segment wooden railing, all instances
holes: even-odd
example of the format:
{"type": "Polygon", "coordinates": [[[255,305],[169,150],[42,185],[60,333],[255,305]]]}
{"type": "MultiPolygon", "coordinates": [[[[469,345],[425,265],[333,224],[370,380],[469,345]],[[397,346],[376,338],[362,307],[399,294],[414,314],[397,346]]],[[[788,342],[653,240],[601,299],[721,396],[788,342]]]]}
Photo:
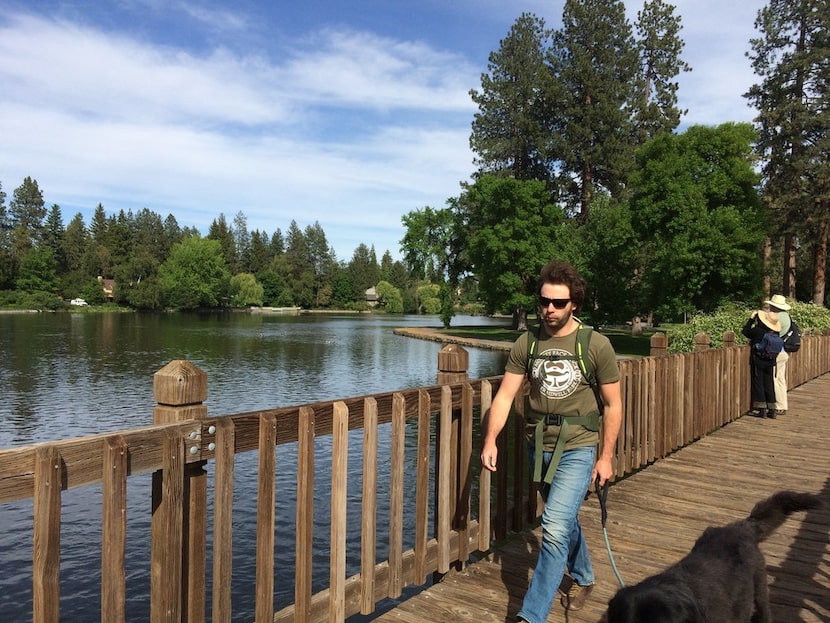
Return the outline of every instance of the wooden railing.
{"type": "MultiPolygon", "coordinates": [[[[527,452],[520,418],[515,417],[500,438],[500,468],[494,475],[480,468],[475,433],[501,378],[466,380],[467,352],[452,344],[439,353],[439,385],[294,407],[210,417],[206,413],[207,380],[203,372],[187,361],[173,361],[154,376],[154,426],[0,451],[0,502],[33,498],[33,620],[37,623],[60,621],[60,582],[62,491],[93,484],[102,486],[101,535],[101,620],[113,623],[126,620],[125,546],[129,538],[126,511],[128,478],[152,471],[150,595],[150,620],[195,623],[205,621],[208,609],[213,623],[231,622],[233,607],[231,588],[234,513],[235,457],[257,451],[256,545],[247,555],[256,558],[255,618],[259,622],[339,622],[356,613],[372,613],[385,598],[399,598],[406,586],[419,586],[468,562],[475,552],[490,550],[492,540],[527,528],[537,517],[537,497],[527,474],[527,452]],[[286,496],[276,489],[277,452],[284,444],[294,444],[297,450],[294,602],[274,612],[275,509],[286,496]],[[315,592],[312,587],[313,517],[330,512],[329,586],[315,592]],[[361,463],[360,543],[347,540],[346,499],[351,487],[349,462],[361,463]],[[315,474],[320,467],[314,441],[330,435],[330,504],[314,506],[315,474]],[[378,483],[379,429],[390,427],[389,482],[378,483]],[[346,553],[359,550],[359,571],[347,573],[346,553]],[[363,430],[361,447],[349,443],[349,430],[363,430]],[[414,461],[406,461],[406,438],[415,439],[414,461]],[[212,469],[212,500],[208,500],[208,464],[212,469]],[[207,531],[207,509],[213,508],[212,532],[207,531]],[[388,551],[388,558],[378,561],[378,550],[388,551]],[[388,534],[388,542],[379,543],[377,534],[388,534]],[[413,526],[414,535],[405,533],[405,523],[413,526]],[[390,510],[379,518],[379,505],[390,510]]],[[[748,350],[727,333],[724,348],[710,351],[703,335],[696,353],[620,360],[625,418],[615,453],[617,477],[635,471],[741,416],[749,407],[748,350]]],[[[805,335],[801,350],[791,356],[788,367],[791,388],[830,371],[830,337],[805,335]]],[[[655,335],[653,353],[664,352],[665,340],[655,335]]]]}

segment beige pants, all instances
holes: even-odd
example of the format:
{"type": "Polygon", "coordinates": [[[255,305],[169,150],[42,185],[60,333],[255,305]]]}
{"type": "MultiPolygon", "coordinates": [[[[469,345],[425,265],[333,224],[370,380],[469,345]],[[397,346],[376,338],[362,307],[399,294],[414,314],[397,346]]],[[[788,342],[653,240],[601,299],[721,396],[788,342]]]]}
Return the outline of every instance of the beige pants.
{"type": "Polygon", "coordinates": [[[786,351],[781,351],[776,358],[776,365],[774,379],[774,385],[776,401],[776,410],[781,410],[786,411],[788,408],[787,383],[786,368],[789,355],[786,351]]]}

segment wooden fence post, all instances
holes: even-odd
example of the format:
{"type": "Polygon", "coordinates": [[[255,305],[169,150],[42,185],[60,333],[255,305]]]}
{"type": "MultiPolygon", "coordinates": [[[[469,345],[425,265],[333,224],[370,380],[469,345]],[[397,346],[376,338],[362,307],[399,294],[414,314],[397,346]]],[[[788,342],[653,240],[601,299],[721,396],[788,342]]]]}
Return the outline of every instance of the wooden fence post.
{"type": "Polygon", "coordinates": [[[709,335],[705,332],[701,332],[696,334],[694,340],[695,343],[694,352],[706,351],[710,350],[711,344],[711,339],[709,335]]]}
{"type": "Polygon", "coordinates": [[[737,346],[736,332],[730,330],[725,332],[724,332],[722,337],[723,343],[723,348],[729,348],[737,346]]]}
{"type": "Polygon", "coordinates": [[[448,344],[441,349],[438,354],[438,368],[437,383],[441,385],[462,382],[469,380],[468,374],[469,360],[469,354],[462,346],[455,344],[448,344]]]}
{"type": "MultiPolygon", "coordinates": [[[[445,566],[449,564],[444,558],[449,554],[440,547],[448,544],[440,538],[443,529],[452,527],[451,521],[456,509],[456,502],[453,496],[457,491],[457,475],[452,469],[457,466],[457,454],[459,450],[459,421],[451,416],[452,390],[445,386],[442,390],[441,414],[436,423],[435,474],[443,474],[448,478],[443,491],[436,480],[433,511],[434,515],[434,535],[439,541],[439,569],[433,575],[433,583],[440,582],[448,570],[445,566]],[[447,496],[443,501],[441,495],[447,496]],[[450,465],[443,465],[448,461],[450,465]]],[[[437,384],[446,385],[468,381],[469,352],[461,346],[456,344],[447,344],[438,352],[438,367],[437,384]]]]}
{"type": "Polygon", "coordinates": [[[657,332],[650,337],[650,356],[663,356],[667,355],[668,339],[667,335],[662,332],[657,332]]]}
{"type": "Polygon", "coordinates": [[[153,383],[156,406],[153,411],[153,424],[169,424],[194,420],[194,427],[182,438],[169,437],[164,446],[163,470],[154,471],[152,491],[151,554],[151,619],[153,623],[168,622],[203,623],[205,619],[206,563],[207,477],[203,461],[186,463],[187,453],[194,454],[201,452],[201,426],[198,422],[207,416],[207,407],[202,403],[207,397],[207,374],[186,360],[174,360],[155,373],[153,383]]]}

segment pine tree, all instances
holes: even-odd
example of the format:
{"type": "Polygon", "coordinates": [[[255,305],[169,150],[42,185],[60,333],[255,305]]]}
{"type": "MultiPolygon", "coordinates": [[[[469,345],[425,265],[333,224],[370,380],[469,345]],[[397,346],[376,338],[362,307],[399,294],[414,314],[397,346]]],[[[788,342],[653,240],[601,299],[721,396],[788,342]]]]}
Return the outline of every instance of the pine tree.
{"type": "Polygon", "coordinates": [[[218,241],[222,249],[223,256],[225,263],[231,274],[236,274],[238,271],[238,251],[236,245],[234,233],[228,224],[224,214],[220,214],[218,218],[213,220],[209,228],[207,238],[218,241]]]}
{"type": "Polygon", "coordinates": [[[11,229],[11,246],[12,256],[16,266],[20,266],[20,264],[29,251],[40,243],[43,237],[44,221],[47,214],[42,192],[39,187],[37,181],[27,176],[19,187],[14,190],[13,197],[9,204],[8,216],[11,229]]]}
{"type": "Polygon", "coordinates": [[[813,242],[813,302],[823,305],[827,247],[828,213],[830,206],[830,92],[830,65],[830,7],[824,0],[770,0],[769,4],[758,12],[755,24],[760,36],[751,40],[752,51],[748,55],[761,82],[752,86],[745,95],[758,110],[757,122],[759,133],[757,150],[764,162],[764,196],[776,216],[770,235],[784,237],[783,294],[792,297],[796,295],[794,252],[797,245],[813,242]]]}
{"type": "Polygon", "coordinates": [[[0,291],[11,288],[15,272],[14,263],[11,246],[11,223],[5,203],[6,194],[2,189],[2,185],[0,182],[0,291]]]}
{"type": "Polygon", "coordinates": [[[678,83],[676,78],[680,72],[691,71],[690,66],[680,58],[685,42],[678,36],[682,27],[680,16],[674,14],[675,7],[660,0],[647,0],[642,10],[638,12],[636,27],[638,48],[641,66],[640,80],[633,107],[635,113],[634,122],[637,142],[641,144],[660,133],[671,132],[677,128],[681,118],[686,112],[678,108],[678,83]]]}
{"type": "Polygon", "coordinates": [[[66,258],[64,249],[65,235],[65,230],[61,210],[59,204],[53,204],[48,213],[45,224],[44,231],[44,242],[47,247],[51,249],[57,272],[61,274],[65,273],[67,269],[66,258]]]}
{"type": "Polygon", "coordinates": [[[480,109],[473,119],[470,146],[477,156],[474,162],[478,168],[478,174],[489,173],[521,179],[550,179],[550,142],[553,132],[552,103],[555,99],[556,87],[545,59],[550,34],[541,18],[524,13],[516,21],[496,52],[489,54],[488,73],[481,76],[481,91],[471,90],[470,96],[480,109]]]}
{"type": "Polygon", "coordinates": [[[552,67],[565,96],[562,108],[561,139],[561,175],[569,196],[570,206],[581,222],[587,221],[590,204],[597,189],[615,196],[620,192],[633,165],[631,107],[639,71],[639,60],[630,22],[626,18],[622,0],[566,0],[563,15],[563,28],[555,34],[551,57],[552,67]]]}

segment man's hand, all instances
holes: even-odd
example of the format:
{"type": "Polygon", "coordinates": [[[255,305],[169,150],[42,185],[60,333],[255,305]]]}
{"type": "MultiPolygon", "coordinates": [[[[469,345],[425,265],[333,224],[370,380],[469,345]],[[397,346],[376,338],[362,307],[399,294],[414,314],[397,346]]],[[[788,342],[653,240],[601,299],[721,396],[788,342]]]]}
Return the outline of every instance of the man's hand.
{"type": "Polygon", "coordinates": [[[495,444],[484,447],[481,454],[481,461],[483,466],[491,472],[495,472],[497,469],[497,456],[498,452],[495,444]]]}

